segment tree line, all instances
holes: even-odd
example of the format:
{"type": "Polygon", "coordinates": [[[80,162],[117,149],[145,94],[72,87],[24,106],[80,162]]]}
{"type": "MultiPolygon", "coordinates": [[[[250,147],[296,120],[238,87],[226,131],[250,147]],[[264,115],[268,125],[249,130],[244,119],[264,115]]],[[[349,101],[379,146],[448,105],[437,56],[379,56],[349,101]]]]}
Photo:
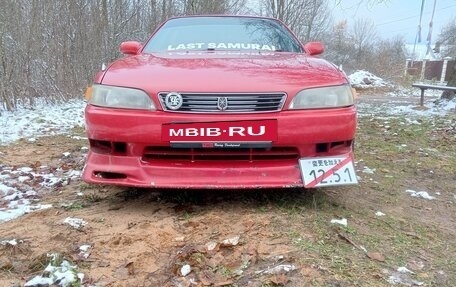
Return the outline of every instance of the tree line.
{"type": "Polygon", "coordinates": [[[3,108],[10,110],[15,108],[18,103],[33,104],[34,99],[41,97],[49,101],[65,100],[74,97],[80,97],[95,73],[103,63],[108,63],[121,56],[117,49],[122,41],[129,40],[145,41],[156,27],[168,18],[174,16],[200,14],[244,14],[269,16],[281,19],[295,32],[302,42],[317,40],[324,42],[326,46],[325,57],[349,71],[354,69],[363,68],[384,76],[393,77],[401,75],[405,57],[404,40],[400,38],[389,40],[383,40],[377,37],[374,24],[368,20],[362,19],[353,23],[346,21],[334,23],[327,0],[194,0],[5,0],[0,0],[0,102],[3,108]]]}

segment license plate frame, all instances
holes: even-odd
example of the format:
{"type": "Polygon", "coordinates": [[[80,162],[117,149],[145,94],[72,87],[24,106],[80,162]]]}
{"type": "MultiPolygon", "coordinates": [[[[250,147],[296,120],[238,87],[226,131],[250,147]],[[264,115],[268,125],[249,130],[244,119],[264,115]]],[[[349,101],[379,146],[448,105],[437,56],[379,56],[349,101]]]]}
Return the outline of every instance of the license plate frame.
{"type": "Polygon", "coordinates": [[[224,149],[263,149],[272,147],[272,142],[170,142],[170,146],[173,148],[203,148],[224,149]]]}

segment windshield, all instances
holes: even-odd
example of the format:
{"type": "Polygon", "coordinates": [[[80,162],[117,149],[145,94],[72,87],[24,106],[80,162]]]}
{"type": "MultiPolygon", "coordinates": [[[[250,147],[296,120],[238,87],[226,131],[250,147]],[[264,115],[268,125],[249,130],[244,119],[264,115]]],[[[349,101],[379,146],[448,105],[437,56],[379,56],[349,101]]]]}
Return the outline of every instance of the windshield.
{"type": "Polygon", "coordinates": [[[279,22],[272,19],[240,17],[191,17],[172,19],[165,23],[148,42],[143,52],[149,53],[153,52],[174,51],[180,52],[185,51],[218,50],[255,50],[267,52],[277,51],[284,52],[302,52],[301,45],[291,33],[279,22]]]}

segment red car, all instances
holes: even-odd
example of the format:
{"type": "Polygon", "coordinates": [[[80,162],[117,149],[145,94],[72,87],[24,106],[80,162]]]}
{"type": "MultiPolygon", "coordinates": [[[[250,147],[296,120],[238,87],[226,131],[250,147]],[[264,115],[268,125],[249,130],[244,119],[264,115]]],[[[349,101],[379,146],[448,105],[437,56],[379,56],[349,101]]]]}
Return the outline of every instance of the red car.
{"type": "Polygon", "coordinates": [[[317,41],[302,45],[289,29],[278,20],[269,18],[233,16],[193,16],[170,19],[160,26],[144,45],[133,41],[121,43],[120,49],[125,56],[111,64],[96,75],[94,84],[87,92],[88,103],[85,112],[87,133],[90,143],[90,149],[83,175],[85,182],[142,187],[179,188],[243,188],[274,187],[311,187],[357,183],[353,162],[353,147],[356,125],[356,112],[353,93],[346,76],[337,66],[315,56],[323,52],[323,45],[317,41]]]}

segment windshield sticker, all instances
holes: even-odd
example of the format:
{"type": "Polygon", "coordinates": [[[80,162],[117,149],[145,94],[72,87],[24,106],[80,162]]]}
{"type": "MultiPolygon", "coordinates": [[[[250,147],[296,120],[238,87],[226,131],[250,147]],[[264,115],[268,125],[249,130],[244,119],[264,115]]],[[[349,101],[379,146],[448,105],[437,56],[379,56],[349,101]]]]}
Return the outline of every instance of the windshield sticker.
{"type": "MultiPolygon", "coordinates": [[[[217,55],[225,55],[229,56],[234,55],[234,56],[247,55],[251,56],[254,53],[259,53],[263,56],[268,55],[272,55],[275,53],[271,52],[267,52],[261,51],[259,50],[255,52],[246,50],[245,52],[237,51],[232,50],[234,51],[217,51],[217,55]]],[[[201,56],[207,55],[208,54],[204,51],[199,51],[195,50],[197,51],[168,51],[167,54],[171,56],[171,55],[186,56],[192,55],[201,56]]]]}
{"type": "Polygon", "coordinates": [[[187,44],[181,43],[183,44],[172,45],[168,45],[168,51],[191,50],[255,50],[272,51],[276,51],[276,47],[273,45],[262,44],[248,43],[185,43],[187,44]]]}

